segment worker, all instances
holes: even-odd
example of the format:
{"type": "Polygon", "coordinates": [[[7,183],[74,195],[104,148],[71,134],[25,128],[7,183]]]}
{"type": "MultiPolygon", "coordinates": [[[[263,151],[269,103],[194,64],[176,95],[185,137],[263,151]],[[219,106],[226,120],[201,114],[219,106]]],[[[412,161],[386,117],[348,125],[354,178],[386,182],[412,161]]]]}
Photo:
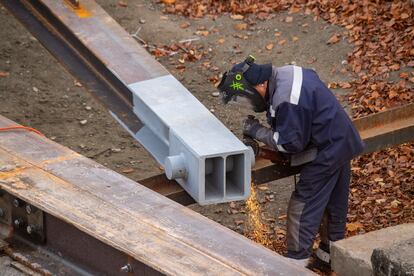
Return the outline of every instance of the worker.
{"type": "Polygon", "coordinates": [[[316,251],[316,259],[327,265],[330,263],[330,243],[344,238],[347,214],[351,159],[363,151],[364,145],[352,122],[334,95],[319,78],[315,71],[291,65],[276,68],[270,64],[256,64],[253,57],[249,56],[245,61],[235,65],[230,71],[224,73],[218,88],[224,103],[236,103],[249,106],[255,112],[266,112],[267,122],[271,128],[264,126],[253,116],[249,116],[243,123],[243,134],[248,136],[288,156],[302,156],[302,166],[299,179],[289,201],[287,216],[287,242],[288,250],[287,257],[292,261],[306,267],[310,258],[314,241],[324,215],[327,221],[324,225],[327,235],[323,237],[319,247],[316,251]]]}

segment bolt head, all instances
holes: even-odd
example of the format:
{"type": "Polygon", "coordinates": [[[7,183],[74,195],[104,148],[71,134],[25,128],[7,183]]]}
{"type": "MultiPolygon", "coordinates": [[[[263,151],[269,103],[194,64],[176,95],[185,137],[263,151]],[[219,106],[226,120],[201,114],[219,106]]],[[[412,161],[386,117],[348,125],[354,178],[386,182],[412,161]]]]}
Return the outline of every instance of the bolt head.
{"type": "Polygon", "coordinates": [[[16,207],[16,208],[20,206],[20,201],[18,199],[14,199],[13,202],[14,207],[16,207]]]}
{"type": "Polygon", "coordinates": [[[22,225],[23,221],[20,219],[15,219],[14,221],[14,225],[18,227],[20,227],[22,225]]]}
{"type": "Polygon", "coordinates": [[[35,226],[30,225],[26,227],[26,230],[29,235],[30,235],[35,232],[36,228],[35,226]]]}
{"type": "Polygon", "coordinates": [[[26,208],[26,213],[29,214],[31,214],[33,211],[32,207],[30,206],[32,205],[26,205],[25,210],[26,208]]]}
{"type": "Polygon", "coordinates": [[[123,266],[120,268],[121,273],[122,272],[127,273],[132,272],[132,268],[130,264],[127,264],[123,266]]]}

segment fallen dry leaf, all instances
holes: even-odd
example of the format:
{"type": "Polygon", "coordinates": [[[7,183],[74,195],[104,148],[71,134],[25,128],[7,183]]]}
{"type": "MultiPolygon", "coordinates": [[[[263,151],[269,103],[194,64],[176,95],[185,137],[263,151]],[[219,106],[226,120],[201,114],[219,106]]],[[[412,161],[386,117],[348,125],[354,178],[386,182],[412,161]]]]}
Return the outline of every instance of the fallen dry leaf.
{"type": "Polygon", "coordinates": [[[352,87],[352,85],[350,83],[346,82],[341,82],[338,84],[340,88],[347,89],[352,87]]]}
{"type": "Polygon", "coordinates": [[[288,41],[285,39],[282,40],[277,43],[281,46],[282,46],[288,41]]]}
{"type": "Polygon", "coordinates": [[[295,36],[293,38],[292,36],[292,41],[295,42],[299,40],[299,37],[295,36]]]}
{"type": "Polygon", "coordinates": [[[391,99],[397,98],[399,95],[395,90],[390,90],[388,94],[388,97],[391,99]]]}
{"type": "Polygon", "coordinates": [[[328,88],[332,89],[336,89],[338,86],[339,85],[335,82],[332,82],[328,83],[328,88]]]}
{"type": "Polygon", "coordinates": [[[134,169],[132,168],[129,168],[122,170],[122,173],[126,173],[126,174],[134,172],[134,169]]]}
{"type": "Polygon", "coordinates": [[[234,20],[243,20],[244,18],[244,16],[240,14],[234,14],[230,15],[230,18],[234,20]]]}
{"type": "Polygon", "coordinates": [[[339,42],[340,39],[339,38],[337,34],[333,34],[335,35],[331,36],[327,42],[327,44],[334,44],[338,42],[339,42]]]}
{"type": "Polygon", "coordinates": [[[406,13],[402,13],[400,16],[401,19],[406,19],[410,17],[411,16],[406,13]]]}
{"type": "Polygon", "coordinates": [[[0,77],[8,77],[10,75],[9,72],[6,72],[0,71],[0,77]]]}
{"type": "Polygon", "coordinates": [[[293,22],[293,17],[291,16],[287,16],[285,20],[285,22],[289,23],[293,22]]]}
{"type": "Polygon", "coordinates": [[[219,38],[221,39],[218,39],[217,43],[222,44],[226,41],[225,40],[224,38],[219,38]]]}
{"type": "Polygon", "coordinates": [[[363,226],[361,223],[355,222],[357,223],[347,223],[346,226],[347,231],[352,232],[354,232],[364,227],[363,226]]]}
{"type": "Polygon", "coordinates": [[[272,43],[268,43],[270,44],[267,44],[265,48],[268,50],[272,50],[274,46],[274,44],[272,43]]]}
{"type": "Polygon", "coordinates": [[[190,25],[190,23],[188,22],[183,22],[180,24],[180,28],[185,29],[189,27],[190,25]]]}
{"type": "Polygon", "coordinates": [[[175,0],[161,0],[164,4],[171,5],[175,3],[177,1],[175,0]]]}
{"type": "Polygon", "coordinates": [[[286,220],[287,219],[287,215],[285,214],[280,216],[277,218],[280,220],[286,220]]]}
{"type": "Polygon", "coordinates": [[[400,69],[400,65],[396,63],[388,67],[390,70],[395,71],[399,70],[400,69]]]}
{"type": "Polygon", "coordinates": [[[246,30],[248,25],[246,24],[248,23],[241,23],[233,25],[234,29],[239,31],[244,30],[246,30]]]}
{"type": "Polygon", "coordinates": [[[407,72],[401,72],[399,75],[399,77],[404,79],[408,79],[409,75],[407,72]]]}
{"type": "Polygon", "coordinates": [[[277,229],[275,232],[276,235],[281,236],[286,236],[286,230],[282,229],[277,229]]]}
{"type": "Polygon", "coordinates": [[[128,6],[127,2],[123,1],[120,1],[119,0],[118,5],[122,7],[127,7],[128,6]]]}
{"type": "Polygon", "coordinates": [[[201,30],[197,31],[196,30],[196,35],[204,36],[205,37],[209,35],[209,31],[205,30],[201,31],[201,30]]]}

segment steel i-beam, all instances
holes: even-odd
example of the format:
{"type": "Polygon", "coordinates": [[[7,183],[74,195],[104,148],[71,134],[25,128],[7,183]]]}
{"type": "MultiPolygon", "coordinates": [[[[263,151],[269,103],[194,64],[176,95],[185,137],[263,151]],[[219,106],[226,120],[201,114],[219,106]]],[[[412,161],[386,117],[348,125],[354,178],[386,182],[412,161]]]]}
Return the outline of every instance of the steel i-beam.
{"type": "Polygon", "coordinates": [[[120,26],[98,5],[92,0],[73,1],[63,0],[1,0],[4,4],[48,50],[106,106],[113,117],[136,139],[142,144],[165,169],[166,176],[170,179],[175,179],[199,204],[206,204],[245,199],[249,194],[251,158],[248,148],[233,134],[173,76],[132,39],[130,35],[120,26]]]}

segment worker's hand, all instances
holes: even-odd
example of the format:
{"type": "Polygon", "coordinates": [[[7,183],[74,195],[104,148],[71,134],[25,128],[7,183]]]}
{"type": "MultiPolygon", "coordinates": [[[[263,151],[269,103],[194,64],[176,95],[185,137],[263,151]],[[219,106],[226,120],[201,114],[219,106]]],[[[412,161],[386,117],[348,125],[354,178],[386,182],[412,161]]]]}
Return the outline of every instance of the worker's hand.
{"type": "Polygon", "coordinates": [[[249,115],[248,118],[243,121],[242,130],[243,130],[243,134],[250,137],[254,139],[256,138],[256,134],[257,132],[262,126],[259,121],[258,119],[251,115],[249,115]]]}
{"type": "Polygon", "coordinates": [[[245,145],[252,148],[253,152],[256,158],[257,154],[258,156],[259,150],[259,145],[257,141],[256,141],[252,138],[248,136],[244,135],[243,136],[243,140],[242,140],[245,145]]]}

